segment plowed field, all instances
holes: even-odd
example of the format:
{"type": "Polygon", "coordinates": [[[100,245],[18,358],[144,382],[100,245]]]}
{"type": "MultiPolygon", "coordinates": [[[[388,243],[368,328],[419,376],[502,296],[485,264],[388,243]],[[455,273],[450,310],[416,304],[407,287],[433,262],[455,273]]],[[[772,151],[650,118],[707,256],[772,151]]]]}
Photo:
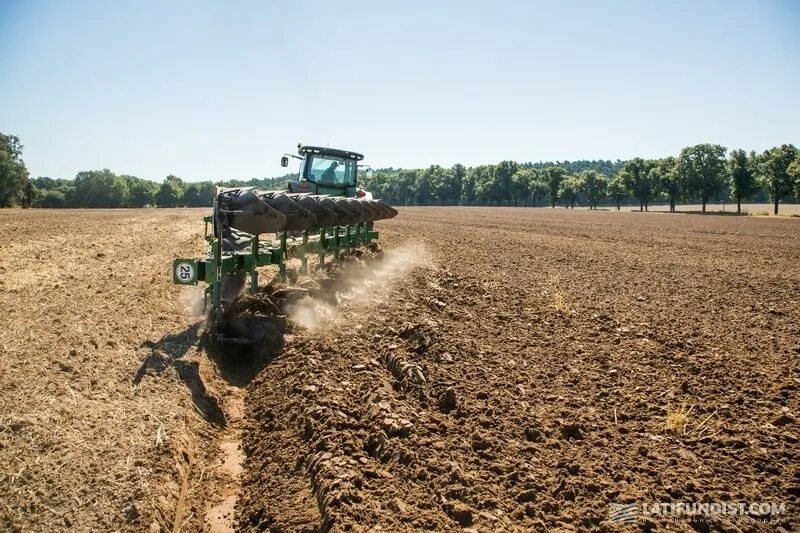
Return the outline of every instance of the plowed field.
{"type": "Polygon", "coordinates": [[[201,252],[202,211],[0,212],[0,303],[4,316],[0,352],[0,525],[10,529],[243,530],[247,531],[562,530],[794,531],[800,529],[800,220],[674,214],[497,208],[401,208],[398,218],[378,223],[384,255],[350,263],[335,282],[284,309],[289,319],[283,336],[259,363],[204,348],[201,324],[185,312],[186,289],[170,286],[170,258],[201,252]],[[763,516],[750,510],[693,520],[647,513],[649,505],[679,503],[784,504],[784,511],[763,516]],[[628,522],[611,519],[610,504],[636,504],[628,522]]]}

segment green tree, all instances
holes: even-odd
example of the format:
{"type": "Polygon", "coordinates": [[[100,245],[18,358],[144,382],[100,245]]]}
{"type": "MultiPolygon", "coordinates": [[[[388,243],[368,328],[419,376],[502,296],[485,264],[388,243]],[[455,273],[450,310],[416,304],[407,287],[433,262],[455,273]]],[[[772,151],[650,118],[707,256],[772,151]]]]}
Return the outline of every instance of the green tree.
{"type": "Polygon", "coordinates": [[[155,204],[155,195],[159,188],[157,184],[146,180],[137,179],[129,181],[129,187],[128,206],[140,208],[150,205],[151,206],[155,204]]]}
{"type": "Polygon", "coordinates": [[[57,189],[47,189],[40,191],[37,203],[38,206],[44,208],[62,208],[67,207],[67,199],[64,191],[57,189]]]}
{"type": "Polygon", "coordinates": [[[11,135],[7,135],[0,133],[0,207],[9,207],[13,205],[20,199],[24,192],[25,186],[28,180],[28,171],[22,158],[22,153],[23,147],[18,137],[11,135]]]}
{"type": "Polygon", "coordinates": [[[547,191],[549,199],[550,199],[551,207],[554,208],[559,198],[559,192],[560,186],[566,175],[566,171],[560,167],[547,167],[542,170],[545,181],[547,185],[547,191]]]}
{"type": "Polygon", "coordinates": [[[459,199],[460,199],[465,176],[466,176],[466,168],[460,164],[455,164],[446,175],[445,188],[446,197],[450,199],[454,203],[458,203],[459,199]]]}
{"type": "Polygon", "coordinates": [[[578,173],[577,175],[580,180],[581,188],[585,193],[590,205],[590,209],[596,209],[599,201],[606,197],[608,182],[605,176],[595,170],[586,170],[578,173]]]}
{"type": "Polygon", "coordinates": [[[800,152],[798,155],[790,165],[788,169],[790,176],[794,179],[796,188],[797,188],[796,196],[800,199],[800,152]]]}
{"type": "Polygon", "coordinates": [[[74,181],[75,191],[80,206],[94,208],[108,208],[121,207],[125,205],[128,193],[127,183],[123,179],[107,169],[92,171],[83,171],[78,173],[74,181]]]}
{"type": "Polygon", "coordinates": [[[547,196],[548,190],[548,185],[545,180],[545,177],[541,170],[532,169],[534,173],[534,177],[530,184],[530,194],[532,202],[532,206],[536,207],[541,199],[543,199],[547,196]]]}
{"type": "Polygon", "coordinates": [[[569,207],[573,209],[579,197],[580,192],[583,186],[583,184],[580,178],[576,176],[569,176],[561,181],[559,188],[559,196],[569,207]]]}
{"type": "Polygon", "coordinates": [[[620,175],[616,175],[609,180],[607,192],[609,197],[614,201],[617,209],[619,212],[621,201],[628,196],[627,188],[623,179],[620,175]]]}
{"type": "Polygon", "coordinates": [[[21,204],[22,208],[28,208],[33,207],[36,203],[38,196],[38,192],[34,184],[30,179],[26,179],[20,196],[21,204]]]}
{"type": "Polygon", "coordinates": [[[495,165],[495,185],[497,189],[496,193],[498,200],[505,201],[510,207],[513,196],[513,176],[520,167],[517,162],[505,160],[495,165]]]}
{"type": "Polygon", "coordinates": [[[434,180],[435,174],[434,167],[433,165],[427,169],[421,169],[415,172],[415,203],[419,205],[427,205],[431,204],[433,200],[434,180]]]}
{"type": "Polygon", "coordinates": [[[155,196],[155,200],[158,207],[178,207],[183,197],[183,191],[181,186],[174,180],[170,180],[168,176],[160,186],[155,196]]]}
{"type": "Polygon", "coordinates": [[[496,181],[496,174],[494,170],[494,165],[481,165],[476,168],[476,195],[481,200],[481,204],[499,202],[499,188],[496,181]]]}
{"type": "Polygon", "coordinates": [[[73,180],[63,179],[55,179],[47,177],[38,177],[32,180],[37,192],[36,206],[43,207],[59,208],[66,207],[78,207],[77,197],[73,180]]]}
{"type": "Polygon", "coordinates": [[[792,193],[796,185],[795,180],[789,169],[798,156],[798,149],[789,143],[766,150],[759,158],[758,167],[758,177],[763,186],[768,190],[774,203],[774,215],[778,214],[780,200],[792,193]]]}
{"type": "Polygon", "coordinates": [[[700,144],[682,149],[678,159],[678,171],[685,177],[688,192],[699,198],[702,204],[702,212],[705,213],[708,201],[713,199],[725,189],[728,175],[725,156],[726,148],[720,145],[708,144],[700,144]]]}
{"type": "Polygon", "coordinates": [[[33,183],[36,188],[41,191],[46,190],[51,190],[57,188],[61,183],[59,182],[67,180],[55,180],[49,177],[38,177],[33,179],[33,183]]]}
{"type": "Polygon", "coordinates": [[[755,173],[754,162],[743,149],[736,149],[731,151],[728,161],[728,171],[730,176],[731,192],[731,196],[737,201],[737,213],[741,214],[741,205],[742,201],[751,197],[758,192],[760,188],[755,173]]]}
{"type": "Polygon", "coordinates": [[[43,178],[35,178],[33,183],[37,191],[37,197],[34,204],[38,207],[55,208],[80,207],[74,185],[74,180],[43,178]]]}
{"type": "Polygon", "coordinates": [[[460,204],[464,205],[470,205],[476,200],[476,173],[474,167],[467,170],[462,183],[460,204]]]}
{"type": "Polygon", "coordinates": [[[213,205],[215,186],[213,182],[207,181],[205,182],[193,183],[187,186],[183,195],[182,204],[188,207],[209,207],[213,205]]]}
{"type": "Polygon", "coordinates": [[[640,202],[640,211],[647,211],[650,202],[658,189],[658,173],[650,173],[655,166],[654,162],[639,158],[635,158],[623,164],[619,175],[628,191],[640,202]]]}
{"type": "Polygon", "coordinates": [[[675,212],[676,204],[678,200],[684,196],[686,187],[684,178],[678,167],[677,161],[675,157],[670,156],[659,160],[655,163],[661,190],[668,196],[670,207],[670,212],[675,212]]]}
{"type": "Polygon", "coordinates": [[[370,178],[364,170],[358,170],[359,178],[358,182],[360,186],[371,192],[375,198],[387,199],[387,192],[389,175],[387,173],[380,171],[373,172],[370,178]]]}
{"type": "Polygon", "coordinates": [[[415,194],[417,171],[413,170],[402,170],[398,172],[395,182],[395,186],[398,202],[402,205],[407,205],[413,202],[415,194]]]}
{"type": "Polygon", "coordinates": [[[523,205],[527,206],[528,198],[531,196],[532,186],[538,176],[535,170],[528,168],[521,168],[516,171],[512,177],[512,194],[514,201],[514,206],[518,205],[519,200],[523,200],[523,205]]]}
{"type": "MultiPolygon", "coordinates": [[[[165,179],[165,181],[173,183],[181,187],[182,188],[185,186],[183,180],[180,178],[174,175],[170,174],[165,179]]],[[[246,182],[241,185],[245,186],[249,186],[246,182]]]]}
{"type": "Polygon", "coordinates": [[[458,188],[454,182],[452,173],[449,169],[445,169],[438,165],[433,165],[426,171],[429,175],[432,189],[432,197],[438,200],[439,205],[444,205],[451,197],[458,188]]]}

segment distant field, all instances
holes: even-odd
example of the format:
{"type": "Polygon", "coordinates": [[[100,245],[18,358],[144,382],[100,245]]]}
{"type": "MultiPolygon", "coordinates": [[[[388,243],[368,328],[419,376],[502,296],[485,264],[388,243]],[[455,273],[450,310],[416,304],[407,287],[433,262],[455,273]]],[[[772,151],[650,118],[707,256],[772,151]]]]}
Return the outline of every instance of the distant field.
{"type": "MultiPolygon", "coordinates": [[[[771,203],[742,203],[742,211],[752,215],[772,215],[774,207],[771,203]]],[[[713,203],[706,206],[707,211],[732,213],[736,212],[736,203],[713,203]]],[[[781,204],[779,208],[779,215],[790,216],[800,216],[800,204],[781,204]]],[[[699,204],[676,205],[677,212],[700,212],[703,207],[699,204]]],[[[649,206],[649,211],[669,211],[669,205],[649,206]]],[[[623,209],[630,208],[629,206],[624,206],[623,209]]]]}

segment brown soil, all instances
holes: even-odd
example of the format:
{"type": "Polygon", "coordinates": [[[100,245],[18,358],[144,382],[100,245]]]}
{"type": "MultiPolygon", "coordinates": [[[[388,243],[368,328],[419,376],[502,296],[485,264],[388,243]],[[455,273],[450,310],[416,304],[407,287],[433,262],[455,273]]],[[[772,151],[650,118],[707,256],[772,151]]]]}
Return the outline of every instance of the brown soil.
{"type": "Polygon", "coordinates": [[[800,524],[796,509],[800,492],[799,404],[800,306],[800,221],[655,214],[573,212],[559,210],[410,208],[381,226],[387,258],[408,241],[423,242],[433,260],[401,276],[387,276],[381,294],[339,304],[336,319],[321,331],[294,331],[281,354],[249,385],[245,468],[238,510],[240,529],[276,531],[450,529],[498,530],[609,530],[663,527],[680,530],[797,530],[800,524]],[[666,524],[648,518],[626,527],[608,521],[610,502],[787,502],[787,514],[768,524],[726,518],[721,521],[666,524]]]}
{"type": "Polygon", "coordinates": [[[143,531],[200,530],[203,522],[203,502],[217,497],[207,491],[208,483],[224,484],[224,475],[217,476],[215,438],[225,430],[229,390],[201,349],[201,324],[186,313],[186,292],[171,284],[170,269],[172,257],[203,252],[201,217],[207,210],[138,210],[92,211],[0,210],[0,392],[0,530],[23,531],[143,531]]]}
{"type": "MultiPolygon", "coordinates": [[[[188,289],[170,285],[171,258],[203,253],[201,210],[71,211],[0,211],[0,391],[0,530],[223,531],[237,529],[258,531],[383,530],[676,530],[800,530],[800,400],[800,220],[528,209],[404,208],[396,219],[379,223],[385,257],[355,261],[346,272],[306,282],[310,297],[294,299],[287,322],[259,319],[265,347],[256,359],[204,348],[201,323],[186,312],[188,289]],[[608,521],[609,503],[712,502],[787,502],[787,512],[771,523],[747,523],[736,517],[712,523],[662,523],[649,518],[627,526],[608,521]]],[[[251,304],[244,312],[269,315],[251,304]]]]}

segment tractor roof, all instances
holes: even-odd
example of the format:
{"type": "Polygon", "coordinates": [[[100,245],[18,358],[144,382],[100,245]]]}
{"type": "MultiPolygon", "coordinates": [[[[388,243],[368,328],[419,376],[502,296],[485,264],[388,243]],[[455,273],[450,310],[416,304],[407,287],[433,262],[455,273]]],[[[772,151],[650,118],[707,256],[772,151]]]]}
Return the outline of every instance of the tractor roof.
{"type": "Polygon", "coordinates": [[[364,156],[361,154],[345,150],[323,147],[309,146],[306,145],[299,147],[298,152],[302,155],[316,154],[321,155],[330,155],[343,158],[352,159],[359,161],[363,160],[364,156]]]}

